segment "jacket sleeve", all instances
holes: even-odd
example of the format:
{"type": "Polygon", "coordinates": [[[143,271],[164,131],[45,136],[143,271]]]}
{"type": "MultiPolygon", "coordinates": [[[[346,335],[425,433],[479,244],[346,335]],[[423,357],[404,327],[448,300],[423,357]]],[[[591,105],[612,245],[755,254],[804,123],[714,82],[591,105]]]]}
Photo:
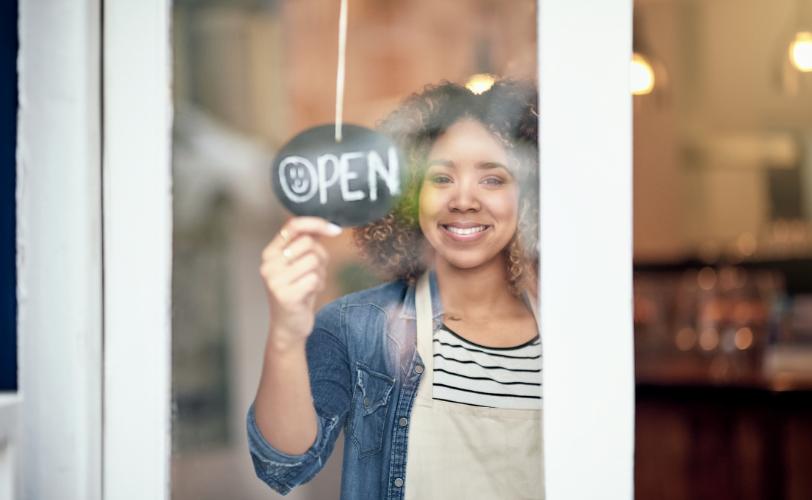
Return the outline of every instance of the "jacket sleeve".
{"type": "Polygon", "coordinates": [[[352,393],[352,381],[344,333],[340,321],[340,301],[335,301],[321,309],[316,315],[314,330],[306,342],[306,353],[312,394],[317,417],[318,431],[316,440],[312,447],[301,455],[288,455],[277,450],[264,439],[255,422],[253,404],[249,410],[247,418],[247,429],[249,449],[257,476],[273,489],[284,496],[294,487],[309,481],[320,471],[333,451],[336,440],[348,415],[352,393]]]}

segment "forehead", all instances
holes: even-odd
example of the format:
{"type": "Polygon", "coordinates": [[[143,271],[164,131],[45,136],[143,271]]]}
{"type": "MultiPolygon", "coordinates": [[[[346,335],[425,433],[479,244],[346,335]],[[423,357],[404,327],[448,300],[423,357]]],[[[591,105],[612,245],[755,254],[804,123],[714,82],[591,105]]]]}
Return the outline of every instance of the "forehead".
{"type": "Polygon", "coordinates": [[[440,136],[435,141],[428,155],[428,161],[439,159],[449,160],[454,163],[479,162],[497,162],[507,166],[508,158],[506,150],[494,135],[485,128],[480,122],[470,119],[465,119],[457,122],[450,127],[440,136]]]}

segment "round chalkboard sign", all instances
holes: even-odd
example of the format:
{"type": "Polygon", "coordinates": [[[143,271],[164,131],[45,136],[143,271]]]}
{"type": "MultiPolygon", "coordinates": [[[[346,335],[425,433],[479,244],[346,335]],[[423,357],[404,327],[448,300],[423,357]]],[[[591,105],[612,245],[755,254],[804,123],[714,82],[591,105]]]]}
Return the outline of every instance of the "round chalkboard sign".
{"type": "Polygon", "coordinates": [[[358,226],[376,220],[390,211],[400,198],[405,186],[406,178],[405,166],[398,148],[386,137],[370,129],[352,125],[342,125],[342,142],[335,141],[335,125],[322,125],[308,130],[296,136],[282,148],[274,160],[271,171],[272,184],[276,195],[283,205],[296,215],[319,216],[341,226],[358,226]]]}

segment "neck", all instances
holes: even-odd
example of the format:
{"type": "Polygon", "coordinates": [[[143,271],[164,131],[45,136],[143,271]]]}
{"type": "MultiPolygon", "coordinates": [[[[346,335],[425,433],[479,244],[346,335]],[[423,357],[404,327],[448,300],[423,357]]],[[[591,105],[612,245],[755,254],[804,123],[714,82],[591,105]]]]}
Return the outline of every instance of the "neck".
{"type": "Polygon", "coordinates": [[[436,259],[435,268],[438,286],[445,311],[449,315],[461,315],[468,319],[491,318],[495,312],[506,310],[506,306],[522,300],[512,295],[508,286],[504,258],[501,254],[489,262],[475,268],[467,269],[458,268],[443,259],[436,259]]]}

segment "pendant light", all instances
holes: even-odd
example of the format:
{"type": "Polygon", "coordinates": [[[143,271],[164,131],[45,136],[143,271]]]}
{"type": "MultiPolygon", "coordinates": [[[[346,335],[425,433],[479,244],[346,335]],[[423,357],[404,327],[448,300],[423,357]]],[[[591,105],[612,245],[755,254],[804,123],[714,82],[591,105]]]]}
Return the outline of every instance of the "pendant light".
{"type": "Polygon", "coordinates": [[[478,73],[469,77],[465,84],[466,88],[475,94],[481,94],[483,93],[492,87],[496,80],[496,79],[493,75],[485,73],[478,73]]]}
{"type": "Polygon", "coordinates": [[[783,93],[793,96],[804,90],[811,90],[812,84],[812,0],[796,0],[790,23],[782,36],[779,40],[776,52],[776,82],[779,88],[783,93]]]}
{"type": "Polygon", "coordinates": [[[630,88],[632,95],[641,96],[664,90],[667,83],[667,75],[663,66],[650,49],[644,37],[642,15],[639,10],[635,8],[633,26],[633,52],[630,64],[630,88]]]}
{"type": "Polygon", "coordinates": [[[491,60],[492,48],[491,36],[485,33],[480,35],[475,45],[475,73],[468,78],[465,83],[466,88],[475,94],[481,94],[490,89],[498,78],[494,71],[493,65],[491,60]]]}
{"type": "Polygon", "coordinates": [[[797,33],[789,48],[791,62],[799,71],[806,72],[812,72],[812,32],[807,31],[803,31],[797,33]]]}
{"type": "Polygon", "coordinates": [[[638,52],[634,51],[630,67],[630,84],[632,95],[644,95],[648,94],[653,90],[656,80],[653,69],[647,58],[638,52]]]}

